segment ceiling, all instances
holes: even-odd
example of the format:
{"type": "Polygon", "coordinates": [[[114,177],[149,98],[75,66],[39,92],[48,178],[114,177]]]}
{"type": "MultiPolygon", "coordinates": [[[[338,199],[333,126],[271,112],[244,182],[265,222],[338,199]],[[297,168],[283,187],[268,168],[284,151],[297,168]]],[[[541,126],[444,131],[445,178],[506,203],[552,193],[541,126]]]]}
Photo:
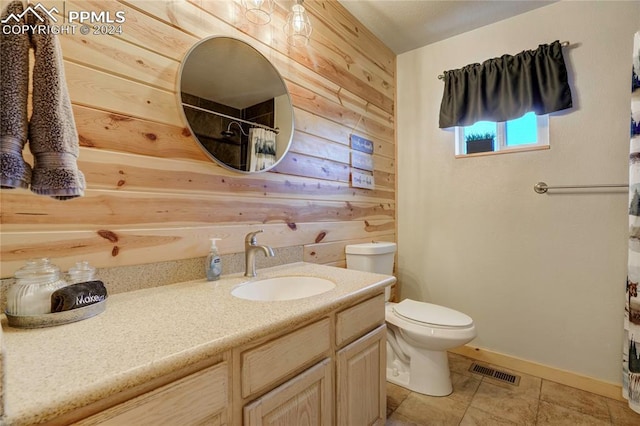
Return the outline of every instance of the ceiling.
{"type": "Polygon", "coordinates": [[[424,0],[338,0],[344,7],[396,54],[400,54],[471,30],[509,18],[552,3],[556,1],[536,0],[479,0],[475,1],[451,0],[446,1],[424,0]]]}

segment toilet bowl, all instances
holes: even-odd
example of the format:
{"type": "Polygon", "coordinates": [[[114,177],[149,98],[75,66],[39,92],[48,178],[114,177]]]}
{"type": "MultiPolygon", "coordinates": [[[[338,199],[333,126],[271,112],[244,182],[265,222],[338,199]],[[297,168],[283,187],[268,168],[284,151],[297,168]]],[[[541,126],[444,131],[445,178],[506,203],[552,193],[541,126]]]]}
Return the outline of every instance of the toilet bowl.
{"type": "MultiPolygon", "coordinates": [[[[390,288],[385,290],[385,316],[387,327],[387,381],[419,393],[434,396],[447,396],[453,391],[448,362],[447,350],[466,344],[476,337],[477,333],[472,318],[458,311],[438,305],[406,299],[398,303],[389,302],[390,288]]],[[[379,243],[346,245],[347,268],[391,275],[393,271],[393,260],[397,244],[381,242],[379,243]]]]}
{"type": "Polygon", "coordinates": [[[387,343],[389,347],[387,361],[387,381],[420,393],[433,396],[447,396],[453,391],[448,362],[447,350],[466,344],[476,337],[477,333],[472,318],[462,313],[442,306],[406,299],[398,303],[387,303],[385,315],[388,329],[387,343]]]}

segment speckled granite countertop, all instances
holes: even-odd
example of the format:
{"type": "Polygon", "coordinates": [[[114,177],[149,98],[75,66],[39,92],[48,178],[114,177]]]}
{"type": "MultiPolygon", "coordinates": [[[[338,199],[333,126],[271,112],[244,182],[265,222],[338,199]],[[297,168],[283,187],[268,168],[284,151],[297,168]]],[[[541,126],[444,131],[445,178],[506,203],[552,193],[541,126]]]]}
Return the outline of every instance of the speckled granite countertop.
{"type": "Polygon", "coordinates": [[[396,281],[393,277],[302,262],[259,270],[257,279],[288,275],[319,276],[336,282],[336,288],[323,294],[298,300],[274,302],[256,302],[239,299],[229,294],[234,286],[248,280],[240,274],[227,275],[215,282],[200,280],[118,294],[109,297],[105,312],[86,320],[60,326],[30,330],[8,327],[4,317],[2,322],[5,351],[4,368],[5,423],[16,426],[40,423],[153,379],[284,328],[322,315],[364,296],[377,292],[396,281]]]}

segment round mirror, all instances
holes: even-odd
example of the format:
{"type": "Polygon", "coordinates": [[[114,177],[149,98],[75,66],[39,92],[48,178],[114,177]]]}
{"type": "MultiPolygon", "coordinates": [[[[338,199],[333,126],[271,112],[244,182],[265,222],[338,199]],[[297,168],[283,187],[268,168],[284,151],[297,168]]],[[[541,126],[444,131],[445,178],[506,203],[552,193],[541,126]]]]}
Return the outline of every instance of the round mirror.
{"type": "Polygon", "coordinates": [[[213,36],[200,41],[188,51],[181,65],[178,86],[183,115],[190,130],[208,156],[222,166],[237,171],[246,173],[267,171],[274,167],[288,151],[293,133],[293,111],[288,90],[278,71],[261,53],[247,43],[234,38],[213,36]]]}

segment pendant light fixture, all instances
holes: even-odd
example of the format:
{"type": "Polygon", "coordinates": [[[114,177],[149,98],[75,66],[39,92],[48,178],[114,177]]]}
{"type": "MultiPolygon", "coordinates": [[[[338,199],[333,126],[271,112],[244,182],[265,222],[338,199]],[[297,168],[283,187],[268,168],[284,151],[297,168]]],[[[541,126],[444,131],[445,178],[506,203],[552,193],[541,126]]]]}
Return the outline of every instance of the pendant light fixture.
{"type": "Polygon", "coordinates": [[[245,17],[252,23],[260,25],[265,25],[271,21],[271,16],[274,10],[275,4],[275,0],[242,0],[242,4],[245,9],[245,17]]]}
{"type": "Polygon", "coordinates": [[[296,0],[296,4],[293,5],[290,13],[288,14],[284,29],[287,39],[288,44],[295,47],[303,47],[307,45],[312,31],[311,23],[303,5],[303,0],[296,0]]]}

